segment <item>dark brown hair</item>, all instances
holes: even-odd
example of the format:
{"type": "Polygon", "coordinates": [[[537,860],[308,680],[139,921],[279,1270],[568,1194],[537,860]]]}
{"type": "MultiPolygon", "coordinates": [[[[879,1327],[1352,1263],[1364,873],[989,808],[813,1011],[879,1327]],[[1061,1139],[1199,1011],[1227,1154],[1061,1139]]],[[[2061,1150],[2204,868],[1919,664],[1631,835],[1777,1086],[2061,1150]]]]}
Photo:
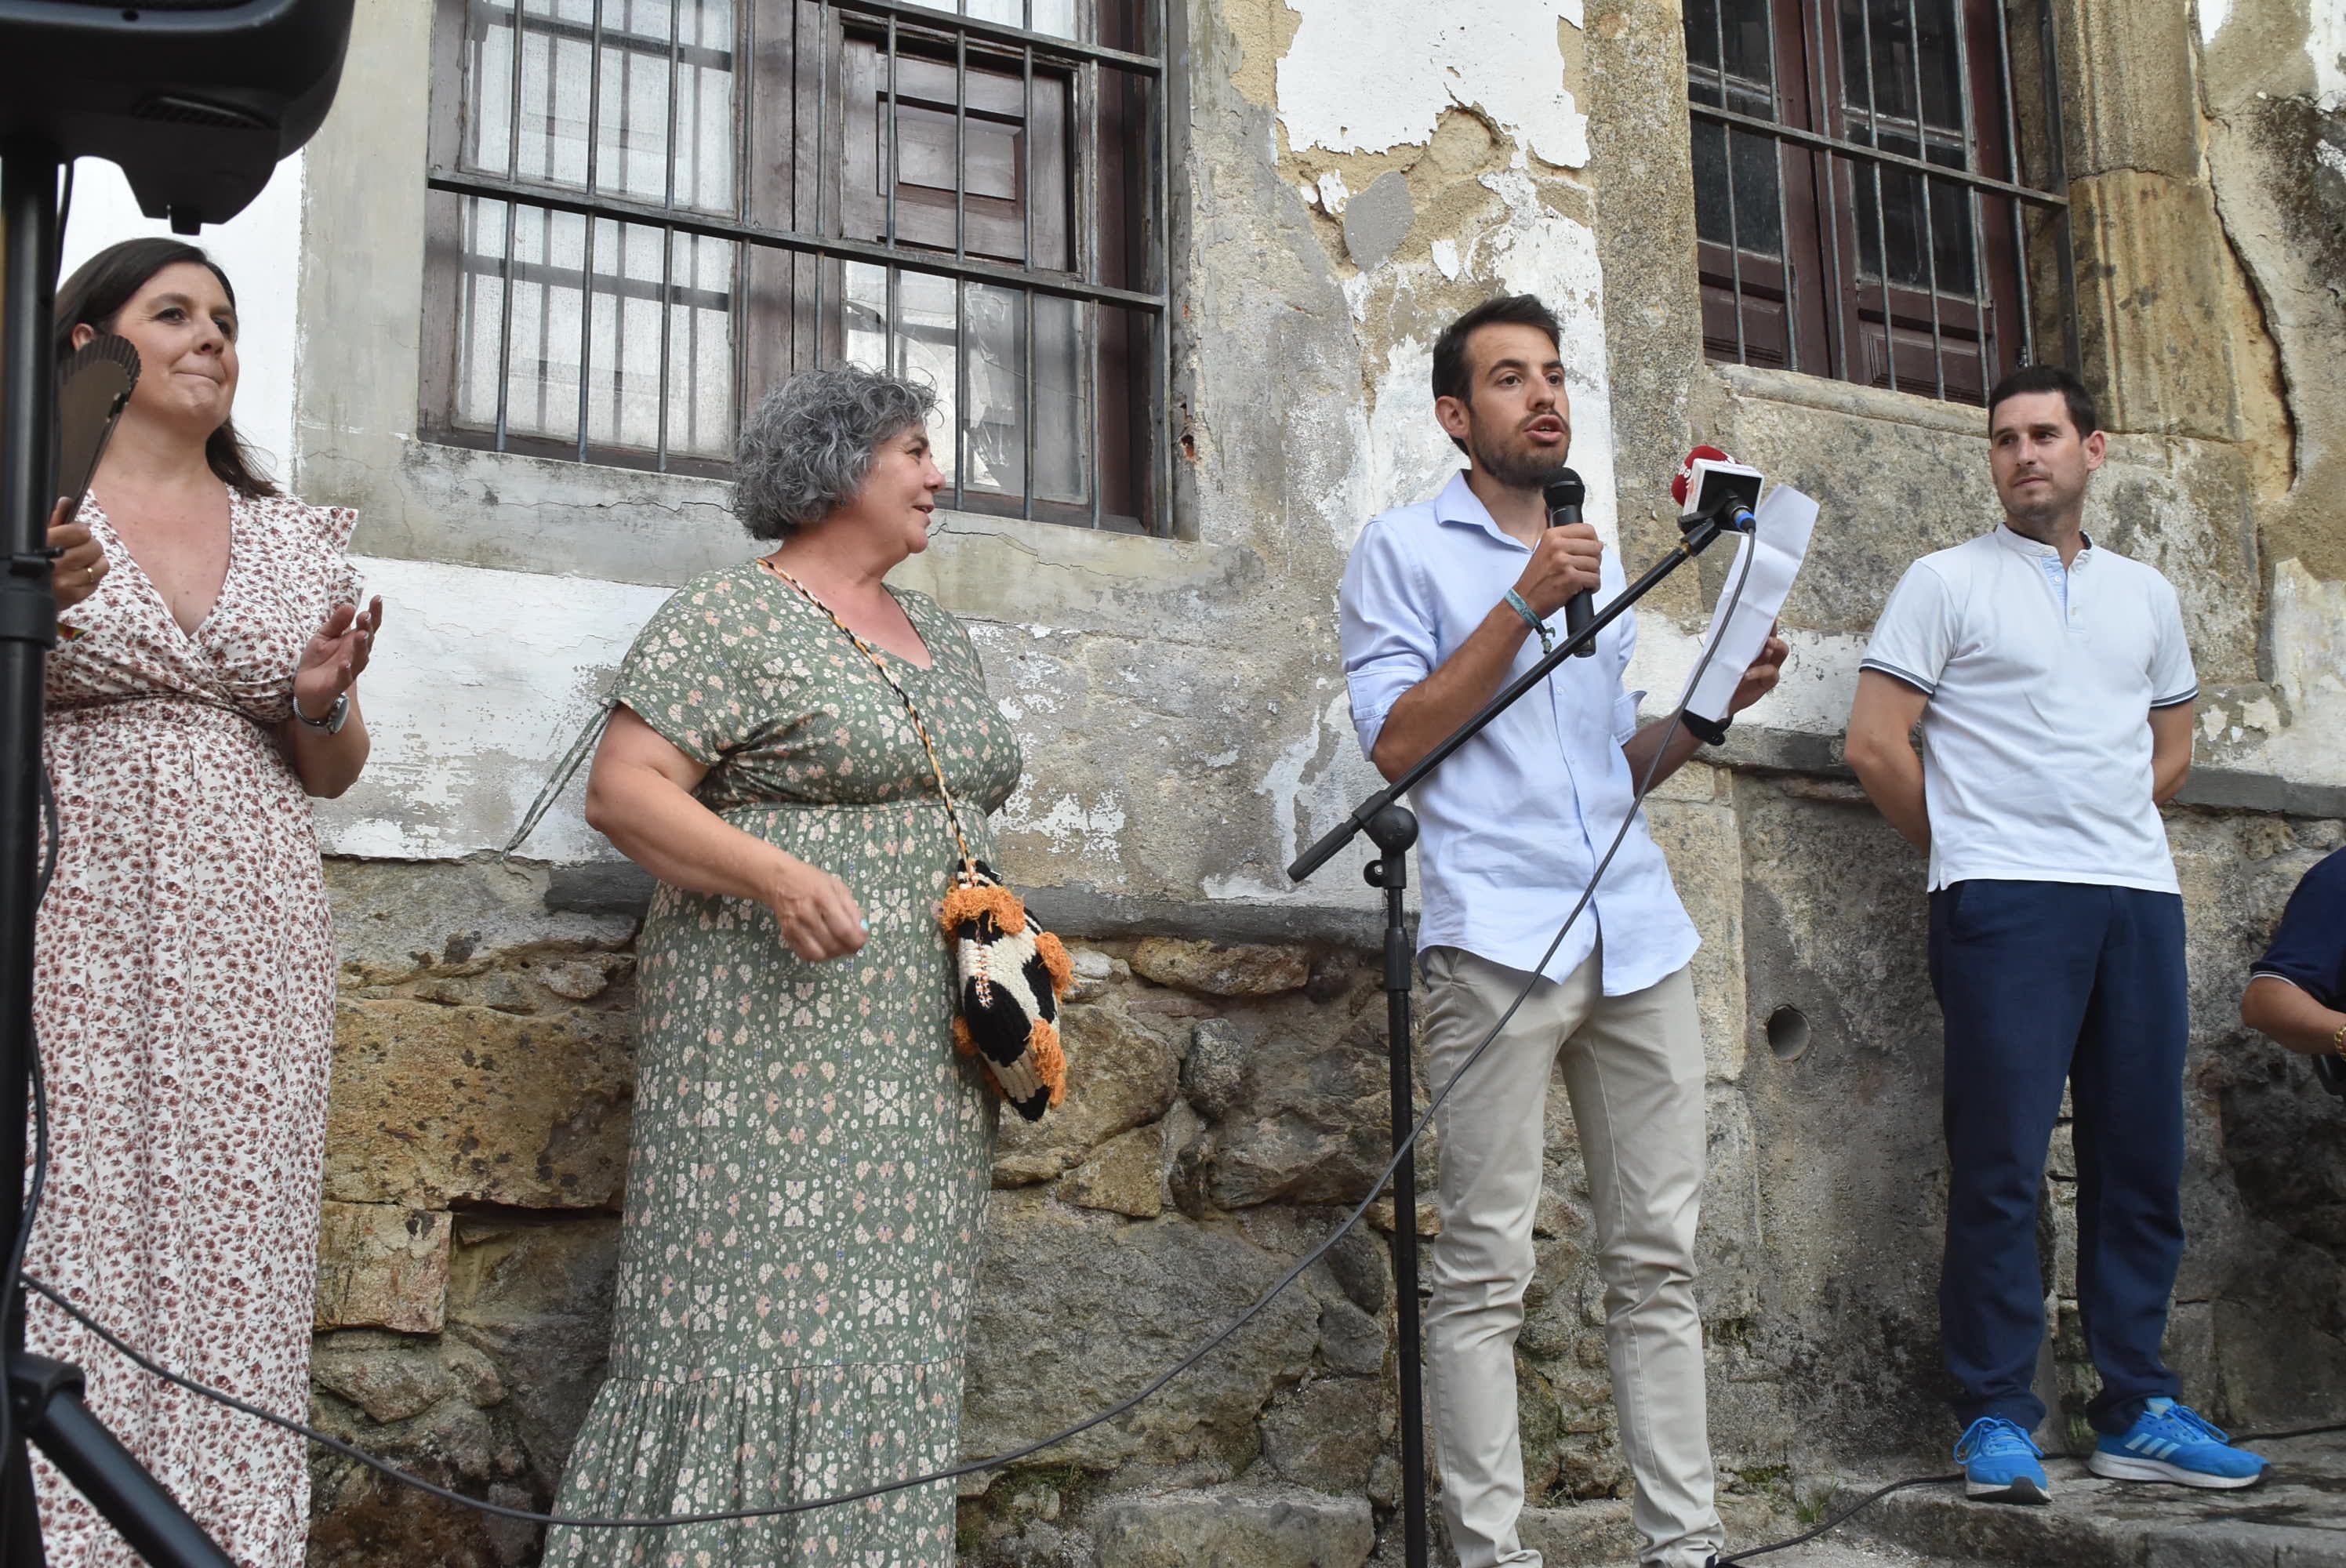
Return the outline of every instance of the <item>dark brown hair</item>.
{"type": "Polygon", "coordinates": [[[2021,366],[2000,380],[1988,394],[1987,410],[1989,427],[1992,433],[1996,407],[2014,396],[2049,392],[2060,392],[2077,435],[2082,440],[2098,428],[2098,415],[2093,397],[2080,381],[2065,368],[2056,365],[2033,364],[2021,366]]]}
{"type": "MultiPolygon", "coordinates": [[[[1437,339],[1433,351],[1432,388],[1435,400],[1448,395],[1471,404],[1471,379],[1466,350],[1472,334],[1482,327],[1498,324],[1525,325],[1538,329],[1560,348],[1561,323],[1537,297],[1529,293],[1493,298],[1469,310],[1447,326],[1437,339]]],[[[1454,443],[1465,453],[1467,443],[1454,437],[1454,443]]]]}
{"type": "MultiPolygon", "coordinates": [[[[60,289],[55,303],[54,348],[59,364],[73,351],[72,334],[76,326],[87,325],[100,332],[109,332],[119,313],[156,274],[170,266],[187,262],[204,266],[215,275],[233,307],[236,296],[226,274],[202,249],[175,239],[158,237],[126,240],[102,250],[80,266],[60,289]]],[[[209,436],[205,450],[209,467],[217,477],[248,497],[271,497],[280,493],[259,470],[250,453],[229,419],[209,436]]]]}

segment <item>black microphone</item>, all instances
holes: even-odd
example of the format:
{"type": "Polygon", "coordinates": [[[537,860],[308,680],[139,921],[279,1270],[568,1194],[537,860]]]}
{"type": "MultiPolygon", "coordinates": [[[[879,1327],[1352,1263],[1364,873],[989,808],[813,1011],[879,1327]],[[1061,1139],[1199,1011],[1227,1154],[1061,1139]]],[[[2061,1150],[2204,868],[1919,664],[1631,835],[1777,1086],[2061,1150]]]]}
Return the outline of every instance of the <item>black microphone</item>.
{"type": "MultiPolygon", "coordinates": [[[[1579,524],[1586,487],[1576,471],[1566,466],[1544,488],[1544,499],[1548,511],[1549,527],[1579,524]]],[[[1564,606],[1567,637],[1578,635],[1588,626],[1593,617],[1593,591],[1585,589],[1570,596],[1564,606]]],[[[1576,650],[1576,657],[1593,657],[1596,649],[1592,638],[1576,650]]]]}

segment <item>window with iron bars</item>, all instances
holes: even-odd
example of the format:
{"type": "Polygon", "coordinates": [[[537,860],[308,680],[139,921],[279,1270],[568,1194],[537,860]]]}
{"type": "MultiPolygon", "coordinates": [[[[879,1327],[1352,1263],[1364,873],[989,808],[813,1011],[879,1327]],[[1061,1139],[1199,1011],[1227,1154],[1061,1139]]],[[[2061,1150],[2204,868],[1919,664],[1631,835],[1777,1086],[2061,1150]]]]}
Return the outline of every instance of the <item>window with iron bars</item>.
{"type": "Polygon", "coordinates": [[[2046,0],[1684,0],[1704,341],[1709,360],[1775,367],[1978,404],[2004,372],[2041,358],[2039,336],[2057,333],[2053,358],[2073,354],[2072,280],[2056,92],[2024,106],[2016,99],[2013,39],[2024,17],[2033,27],[2046,84],[2055,79],[2046,0]],[[2044,148],[2044,170],[2028,170],[2028,147],[2044,148]],[[2031,301],[2048,282],[2058,299],[2031,301]]]}
{"type": "Polygon", "coordinates": [[[927,381],[941,396],[930,433],[955,508],[1146,533],[1168,533],[1164,0],[440,0],[436,26],[422,425],[428,440],[587,463],[724,475],[743,407],[798,368],[844,358],[927,381]]]}

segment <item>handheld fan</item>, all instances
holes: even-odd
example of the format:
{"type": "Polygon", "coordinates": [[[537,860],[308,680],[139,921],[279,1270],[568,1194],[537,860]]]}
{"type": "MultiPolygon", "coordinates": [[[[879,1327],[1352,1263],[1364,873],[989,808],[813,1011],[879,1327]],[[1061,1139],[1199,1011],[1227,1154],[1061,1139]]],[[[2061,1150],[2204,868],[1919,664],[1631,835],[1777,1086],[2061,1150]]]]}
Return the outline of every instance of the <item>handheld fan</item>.
{"type": "Polygon", "coordinates": [[[67,357],[60,367],[56,405],[59,434],[57,473],[59,494],[69,501],[68,520],[78,513],[99,460],[140,373],[140,361],[131,343],[117,335],[100,335],[67,357]]]}

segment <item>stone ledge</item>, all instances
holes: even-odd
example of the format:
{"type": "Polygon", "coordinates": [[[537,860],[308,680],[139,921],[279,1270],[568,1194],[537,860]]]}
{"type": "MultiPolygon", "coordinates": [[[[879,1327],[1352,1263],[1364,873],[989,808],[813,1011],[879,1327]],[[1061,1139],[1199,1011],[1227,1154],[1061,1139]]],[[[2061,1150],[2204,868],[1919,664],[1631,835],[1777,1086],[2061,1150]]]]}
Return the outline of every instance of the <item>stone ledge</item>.
{"type": "MultiPolygon", "coordinates": [[[[1954,1485],[1919,1488],[1887,1498],[1852,1522],[1851,1530],[1923,1553],[1994,1563],[2061,1563],[2066,1568],[2346,1568],[2346,1516],[2336,1501],[2346,1485],[2346,1433],[2254,1444],[2275,1460],[2275,1479],[2247,1491],[2215,1492],[2103,1481],[2072,1459],[2048,1462],[2055,1501],[2044,1509],[1968,1502],[1954,1485]]],[[[1831,1507],[1846,1507],[1879,1482],[1847,1481],[1838,1490],[1831,1507]]]]}
{"type": "MultiPolygon", "coordinates": [[[[1050,930],[1067,939],[1099,941],[1161,937],[1229,944],[1308,943],[1382,952],[1382,916],[1374,910],[1308,903],[1241,902],[1107,892],[1080,884],[1016,889],[1050,930]]],[[[546,906],[550,912],[641,917],[648,904],[654,880],[638,867],[622,860],[597,860],[550,867],[546,906]]]]}

